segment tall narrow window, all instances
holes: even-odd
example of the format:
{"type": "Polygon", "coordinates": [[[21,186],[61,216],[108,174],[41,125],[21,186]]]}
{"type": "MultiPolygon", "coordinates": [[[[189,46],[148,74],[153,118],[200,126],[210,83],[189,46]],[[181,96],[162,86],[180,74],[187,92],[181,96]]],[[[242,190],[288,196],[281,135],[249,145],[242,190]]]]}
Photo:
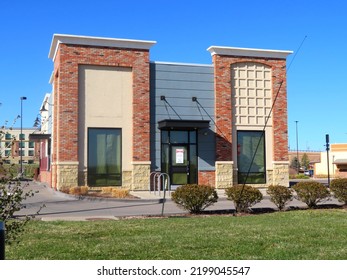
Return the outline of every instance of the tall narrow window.
{"type": "Polygon", "coordinates": [[[264,133],[261,131],[237,131],[237,147],[238,155],[237,159],[238,165],[238,182],[241,183],[257,184],[266,183],[265,144],[264,133]]]}
{"type": "Polygon", "coordinates": [[[122,183],[121,171],[122,173],[121,162],[121,129],[93,128],[89,128],[88,131],[88,186],[120,186],[122,183]]]}

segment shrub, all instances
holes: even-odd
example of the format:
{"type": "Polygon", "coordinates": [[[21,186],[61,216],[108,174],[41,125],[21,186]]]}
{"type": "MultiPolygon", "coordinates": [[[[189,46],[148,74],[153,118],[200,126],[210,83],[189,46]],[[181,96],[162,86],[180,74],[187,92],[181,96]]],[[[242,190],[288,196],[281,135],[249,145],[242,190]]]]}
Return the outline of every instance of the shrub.
{"type": "Polygon", "coordinates": [[[87,186],[82,186],[81,185],[80,190],[81,195],[84,195],[88,194],[89,190],[89,187],[87,186]]]}
{"type": "Polygon", "coordinates": [[[112,188],[112,197],[117,198],[126,198],[129,194],[129,189],[121,188],[112,188]]]}
{"type": "Polygon", "coordinates": [[[72,186],[69,190],[69,194],[74,195],[81,195],[81,187],[77,186],[73,187],[72,186]]]}
{"type": "Polygon", "coordinates": [[[24,207],[23,202],[26,198],[34,196],[35,192],[31,190],[27,191],[24,191],[24,187],[28,185],[22,186],[20,181],[8,181],[3,178],[0,184],[0,220],[5,222],[6,233],[5,240],[6,243],[10,244],[17,239],[20,234],[22,233],[27,222],[33,218],[33,216],[27,216],[23,219],[19,219],[14,217],[14,213],[20,210],[24,207]]]}
{"type": "Polygon", "coordinates": [[[59,191],[64,193],[69,194],[70,192],[70,187],[64,186],[60,188],[59,191]]]}
{"type": "Polygon", "coordinates": [[[293,188],[296,192],[297,194],[297,199],[305,203],[306,203],[309,208],[313,208],[317,206],[317,203],[321,202],[322,200],[327,199],[330,195],[330,193],[328,189],[322,184],[318,182],[314,181],[310,180],[312,181],[303,181],[296,184],[293,188]]]}
{"type": "Polygon", "coordinates": [[[267,190],[267,194],[270,196],[270,200],[277,206],[280,211],[282,211],[287,203],[293,199],[292,191],[288,188],[284,186],[280,185],[270,185],[267,190]]]}
{"type": "Polygon", "coordinates": [[[101,193],[104,194],[111,194],[112,193],[112,189],[114,188],[111,187],[102,187],[101,189],[101,193]]]}
{"type": "Polygon", "coordinates": [[[236,210],[236,212],[240,212],[242,213],[249,212],[250,208],[251,207],[262,200],[263,196],[261,192],[257,189],[251,186],[247,185],[243,185],[239,184],[241,185],[235,185],[226,189],[225,194],[227,195],[227,199],[228,199],[234,202],[236,210]]]}
{"type": "Polygon", "coordinates": [[[179,187],[172,193],[171,197],[174,202],[180,207],[187,210],[191,213],[197,214],[202,212],[205,208],[217,202],[218,196],[216,191],[213,187],[206,185],[188,184],[179,187]]]}
{"type": "Polygon", "coordinates": [[[297,179],[309,179],[310,177],[304,174],[298,174],[294,177],[297,179]]]}
{"type": "Polygon", "coordinates": [[[335,179],[331,181],[330,188],[333,193],[333,194],[339,201],[345,203],[343,204],[347,204],[347,178],[338,178],[340,179],[335,179]]]}

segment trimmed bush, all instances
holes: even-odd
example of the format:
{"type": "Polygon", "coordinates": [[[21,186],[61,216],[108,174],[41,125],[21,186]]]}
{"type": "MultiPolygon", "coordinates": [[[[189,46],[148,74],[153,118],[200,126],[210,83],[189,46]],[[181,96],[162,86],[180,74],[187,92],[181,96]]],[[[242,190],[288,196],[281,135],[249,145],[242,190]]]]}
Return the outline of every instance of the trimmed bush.
{"type": "Polygon", "coordinates": [[[318,182],[314,181],[310,180],[312,181],[303,181],[298,183],[294,185],[293,189],[296,191],[297,195],[297,199],[305,203],[309,208],[313,208],[317,206],[317,202],[318,203],[326,199],[330,196],[330,193],[328,189],[322,184],[318,182]]]}
{"type": "Polygon", "coordinates": [[[89,191],[89,187],[87,186],[82,186],[81,185],[80,190],[81,195],[87,195],[89,191]]]}
{"type": "Polygon", "coordinates": [[[111,194],[113,189],[112,187],[102,187],[101,189],[101,193],[104,194],[111,194]]]}
{"type": "Polygon", "coordinates": [[[73,187],[72,186],[69,190],[69,194],[74,195],[81,195],[81,187],[77,186],[73,187]]]}
{"type": "Polygon", "coordinates": [[[226,189],[225,194],[227,195],[227,199],[233,201],[235,205],[236,211],[237,212],[241,213],[245,213],[249,212],[250,208],[251,207],[262,200],[263,196],[261,192],[257,189],[253,187],[252,186],[239,184],[240,185],[235,185],[226,189]]]}
{"type": "Polygon", "coordinates": [[[343,204],[347,204],[347,178],[338,178],[340,179],[335,179],[331,181],[330,188],[333,193],[333,194],[339,201],[345,203],[343,204]]]}
{"type": "Polygon", "coordinates": [[[212,205],[217,202],[218,198],[217,192],[216,192],[215,188],[207,185],[187,184],[179,187],[172,193],[171,197],[174,202],[180,207],[190,212],[191,213],[196,214],[200,213],[207,207],[212,205]]]}
{"type": "Polygon", "coordinates": [[[280,185],[270,185],[267,190],[267,194],[270,196],[270,200],[277,206],[280,211],[282,211],[287,203],[293,199],[292,190],[284,186],[280,185]]]}
{"type": "Polygon", "coordinates": [[[130,193],[129,189],[121,188],[112,188],[112,197],[117,198],[126,198],[129,194],[130,193]]]}
{"type": "Polygon", "coordinates": [[[70,192],[70,187],[64,186],[60,188],[59,191],[63,193],[69,194],[70,192]]]}

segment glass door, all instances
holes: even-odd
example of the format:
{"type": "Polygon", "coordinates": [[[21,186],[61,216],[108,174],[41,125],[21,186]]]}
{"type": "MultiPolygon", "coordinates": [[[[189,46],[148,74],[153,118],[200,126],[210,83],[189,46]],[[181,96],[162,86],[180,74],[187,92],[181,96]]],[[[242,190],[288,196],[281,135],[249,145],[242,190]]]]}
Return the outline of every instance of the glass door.
{"type": "Polygon", "coordinates": [[[197,183],[197,173],[198,169],[197,164],[198,159],[197,156],[197,150],[196,131],[180,131],[161,131],[161,168],[162,172],[169,174],[172,186],[173,185],[192,184],[197,183]]]}
{"type": "Polygon", "coordinates": [[[173,145],[171,148],[171,176],[172,184],[177,185],[187,184],[190,171],[190,164],[188,150],[188,146],[186,145],[173,145]]]}

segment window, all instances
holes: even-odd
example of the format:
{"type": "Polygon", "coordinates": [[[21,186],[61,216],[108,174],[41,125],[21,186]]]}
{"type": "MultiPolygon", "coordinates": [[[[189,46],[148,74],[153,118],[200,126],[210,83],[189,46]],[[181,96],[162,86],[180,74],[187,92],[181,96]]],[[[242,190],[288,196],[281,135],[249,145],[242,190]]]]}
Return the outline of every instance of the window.
{"type": "Polygon", "coordinates": [[[29,150],[28,153],[29,156],[34,156],[34,150],[29,150]]]}
{"type": "Polygon", "coordinates": [[[25,150],[19,150],[19,154],[18,152],[19,156],[25,156],[25,150]]]}
{"type": "Polygon", "coordinates": [[[10,156],[11,154],[11,150],[5,150],[5,156],[10,156]]]}
{"type": "Polygon", "coordinates": [[[21,133],[23,134],[19,134],[19,140],[25,140],[25,134],[21,133]]]}
{"type": "Polygon", "coordinates": [[[5,136],[6,141],[7,140],[11,140],[12,139],[12,135],[10,133],[6,133],[5,136]]]}
{"type": "Polygon", "coordinates": [[[29,148],[34,148],[35,146],[35,142],[31,141],[29,143],[29,148]]]}
{"type": "Polygon", "coordinates": [[[25,142],[21,141],[19,143],[19,147],[21,148],[25,148],[25,142]]]}
{"type": "Polygon", "coordinates": [[[120,186],[122,183],[121,173],[122,169],[121,164],[121,129],[93,128],[88,128],[88,186],[120,186]]]}
{"type": "Polygon", "coordinates": [[[265,144],[264,133],[261,131],[237,131],[237,147],[238,177],[238,183],[259,184],[266,183],[265,162],[265,144]]]}

